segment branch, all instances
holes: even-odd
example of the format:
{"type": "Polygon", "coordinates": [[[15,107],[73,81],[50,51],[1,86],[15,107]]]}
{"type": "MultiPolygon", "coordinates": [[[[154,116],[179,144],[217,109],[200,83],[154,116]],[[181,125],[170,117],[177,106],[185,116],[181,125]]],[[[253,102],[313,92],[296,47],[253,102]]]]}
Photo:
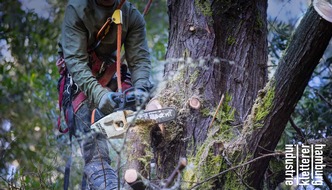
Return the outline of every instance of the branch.
{"type": "Polygon", "coordinates": [[[5,180],[5,176],[4,178],[1,174],[0,176],[0,180],[1,178],[6,184],[7,182],[8,187],[11,189],[22,189],[20,187],[16,187],[16,186],[11,183],[13,182],[11,182],[6,179],[5,180]]]}
{"type": "Polygon", "coordinates": [[[326,20],[332,23],[332,4],[327,1],[329,0],[314,0],[313,4],[315,9],[319,15],[325,19],[326,20]]]}
{"type": "Polygon", "coordinates": [[[209,126],[209,128],[211,128],[215,119],[218,112],[223,102],[224,98],[224,93],[221,98],[217,108],[211,122],[209,126]]]}
{"type": "Polygon", "coordinates": [[[173,182],[176,176],[185,168],[187,164],[187,160],[184,158],[180,158],[178,165],[176,168],[168,178],[165,183],[164,187],[166,188],[170,187],[170,186],[173,182]]]}
{"type": "Polygon", "coordinates": [[[306,141],[305,135],[304,134],[298,126],[297,126],[292,118],[293,117],[290,117],[289,121],[291,125],[295,130],[300,137],[301,137],[301,141],[304,142],[306,141]]]}
{"type": "Polygon", "coordinates": [[[319,96],[322,100],[328,104],[330,108],[331,107],[332,109],[332,102],[331,102],[328,100],[320,93],[316,90],[315,89],[315,94],[319,96]]]}
{"type": "Polygon", "coordinates": [[[149,0],[149,1],[146,6],[143,12],[144,17],[146,15],[147,15],[148,12],[152,3],[152,0],[149,0]]]}
{"type": "Polygon", "coordinates": [[[266,154],[259,157],[253,159],[249,161],[239,165],[233,167],[223,171],[204,180],[204,181],[196,183],[197,184],[192,187],[189,189],[193,189],[199,186],[208,181],[218,177],[221,175],[225,174],[225,173],[236,169],[244,166],[257,161],[264,158],[268,157],[284,155],[286,153],[281,152],[277,152],[277,153],[266,154]]]}
{"type": "Polygon", "coordinates": [[[146,179],[139,173],[134,169],[129,169],[127,170],[126,171],[124,177],[125,180],[130,186],[133,190],[142,190],[146,189],[150,186],[150,182],[146,179]]]}

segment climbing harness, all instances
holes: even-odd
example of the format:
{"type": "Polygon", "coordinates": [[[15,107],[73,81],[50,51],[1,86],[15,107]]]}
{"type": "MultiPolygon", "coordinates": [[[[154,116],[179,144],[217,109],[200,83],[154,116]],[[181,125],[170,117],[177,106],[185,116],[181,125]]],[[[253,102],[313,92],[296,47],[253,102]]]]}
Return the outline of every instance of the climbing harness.
{"type": "MultiPolygon", "coordinates": [[[[108,18],[97,34],[96,39],[97,40],[94,46],[88,50],[91,65],[90,65],[93,75],[97,78],[99,83],[104,87],[106,87],[113,77],[116,72],[117,76],[117,87],[119,92],[122,92],[123,88],[128,88],[132,86],[130,80],[125,80],[130,77],[127,77],[123,80],[121,80],[121,49],[122,41],[121,43],[122,33],[122,13],[121,9],[126,0],[121,0],[120,4],[117,7],[112,16],[108,18]],[[112,23],[114,23],[118,26],[117,33],[117,57],[116,64],[105,64],[105,62],[99,59],[94,50],[99,46],[101,42],[109,32],[112,23]]],[[[83,92],[80,92],[76,95],[79,90],[77,84],[73,82],[70,75],[68,74],[63,57],[60,57],[57,61],[56,65],[58,66],[59,72],[61,76],[59,82],[58,86],[59,94],[59,100],[58,104],[61,112],[63,101],[64,95],[62,94],[67,93],[71,96],[77,95],[71,100],[72,104],[73,112],[76,113],[83,103],[87,98],[83,92]],[[66,86],[66,83],[69,78],[70,84],[66,86]],[[75,88],[73,92],[71,88],[75,88]]],[[[64,129],[61,128],[61,115],[60,113],[57,124],[59,132],[63,133],[67,133],[69,129],[68,128],[64,129]]],[[[65,113],[65,118],[67,118],[68,113],[65,113]]],[[[66,119],[66,123],[68,123],[68,119],[66,119]]]]}
{"type": "MultiPolygon", "coordinates": [[[[120,92],[129,88],[132,87],[130,80],[126,72],[121,72],[127,69],[127,67],[122,67],[125,65],[121,65],[121,58],[122,36],[122,26],[123,22],[122,17],[122,13],[121,9],[126,0],[121,0],[119,4],[111,17],[107,18],[106,22],[104,24],[98,32],[96,38],[96,43],[88,51],[90,59],[89,61],[91,65],[90,66],[92,73],[97,79],[100,84],[105,87],[109,84],[113,77],[116,72],[117,86],[117,91],[120,92]],[[117,43],[116,64],[107,64],[98,58],[94,50],[99,46],[101,42],[109,32],[112,23],[117,24],[117,43]],[[122,75],[124,76],[122,79],[122,75]]],[[[83,103],[87,98],[85,94],[79,90],[77,84],[73,81],[66,68],[64,59],[61,55],[56,64],[59,70],[60,75],[59,84],[58,82],[59,99],[58,103],[60,111],[65,110],[65,119],[68,127],[64,129],[61,128],[61,113],[59,116],[57,124],[60,133],[67,133],[70,129],[70,142],[74,131],[74,116],[77,111],[83,103]],[[69,102],[68,108],[63,108],[64,94],[65,93],[69,95],[69,99],[67,98],[64,100],[69,102]]],[[[65,174],[64,189],[67,190],[69,186],[69,176],[72,159],[71,156],[66,163],[65,174]]],[[[153,0],[149,0],[149,2],[146,6],[143,15],[146,15],[153,0]]],[[[82,185],[86,182],[84,179],[82,185]]]]}

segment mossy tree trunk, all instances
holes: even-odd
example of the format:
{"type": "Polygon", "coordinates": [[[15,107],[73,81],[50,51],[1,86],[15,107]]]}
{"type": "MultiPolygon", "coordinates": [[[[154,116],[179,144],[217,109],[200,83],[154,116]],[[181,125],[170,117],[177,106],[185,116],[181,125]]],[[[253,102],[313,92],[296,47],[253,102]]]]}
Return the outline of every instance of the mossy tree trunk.
{"type": "MultiPolygon", "coordinates": [[[[167,4],[169,12],[170,30],[167,58],[173,58],[171,62],[166,65],[164,76],[169,79],[166,87],[156,96],[164,106],[172,106],[177,108],[179,112],[178,119],[174,122],[165,126],[164,140],[156,147],[158,160],[159,178],[166,178],[177,164],[179,157],[187,157],[189,162],[194,164],[194,171],[187,171],[184,175],[185,180],[194,182],[186,187],[188,187],[228,168],[257,157],[270,151],[274,151],[287,122],[303,92],[315,67],[318,63],[332,35],[332,24],[321,19],[314,10],[310,8],[294,36],[283,59],[280,63],[274,77],[267,84],[267,28],[266,19],[267,1],[245,1],[169,0],[167,4]],[[201,106],[197,109],[192,108],[186,103],[193,97],[200,99],[201,106]],[[220,109],[216,110],[222,94],[226,96],[220,109]],[[218,111],[212,126],[213,114],[218,111]]],[[[203,188],[223,187],[223,189],[245,189],[250,186],[256,189],[261,188],[270,159],[266,158],[252,163],[246,167],[209,181],[203,188]]]]}
{"type": "MultiPolygon", "coordinates": [[[[181,132],[166,146],[160,152],[162,159],[158,166],[165,166],[160,172],[167,176],[170,171],[164,172],[165,168],[172,168],[178,161],[178,157],[186,155],[189,150],[195,152],[197,147],[206,139],[209,125],[212,119],[212,115],[216,108],[222,94],[228,94],[231,98],[229,104],[235,109],[235,118],[232,124],[237,125],[242,123],[252,106],[257,93],[265,84],[267,80],[267,32],[266,15],[267,1],[214,1],[212,5],[210,1],[194,0],[169,0],[167,4],[169,13],[170,29],[169,43],[166,58],[184,58],[183,62],[175,61],[166,65],[164,76],[171,79],[174,72],[181,72],[180,79],[170,86],[177,94],[184,103],[192,96],[198,96],[203,106],[197,110],[179,106],[180,110],[184,108],[186,113],[177,129],[181,128],[181,132]],[[171,147],[178,147],[170,155],[168,149],[171,147]],[[198,68],[199,61],[205,60],[198,68]],[[183,65],[187,68],[179,70],[183,65]]],[[[163,97],[173,97],[164,92],[163,97]]]]}

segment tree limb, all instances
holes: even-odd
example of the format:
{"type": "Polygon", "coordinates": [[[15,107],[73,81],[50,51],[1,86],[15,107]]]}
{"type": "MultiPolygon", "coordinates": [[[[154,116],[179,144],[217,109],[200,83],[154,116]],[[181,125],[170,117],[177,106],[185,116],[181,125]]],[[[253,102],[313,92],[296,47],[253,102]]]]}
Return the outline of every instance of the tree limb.
{"type": "Polygon", "coordinates": [[[328,100],[320,93],[316,90],[315,89],[315,94],[319,96],[322,100],[328,104],[331,109],[332,107],[332,102],[331,102],[328,100]]]}
{"type": "MultiPolygon", "coordinates": [[[[321,18],[317,13],[311,5],[295,32],[283,57],[279,64],[274,76],[274,81],[272,80],[266,87],[267,92],[274,93],[269,108],[265,108],[269,112],[265,117],[257,122],[254,120],[252,127],[252,131],[249,136],[248,152],[252,152],[254,158],[266,153],[265,149],[273,151],[278,143],[288,121],[304,91],[310,79],[315,68],[318,64],[332,36],[332,24],[321,18]],[[264,149],[258,148],[263,146],[264,149]]],[[[248,168],[247,182],[252,186],[258,189],[262,187],[265,172],[269,165],[270,157],[266,157],[259,162],[252,162],[248,168]]],[[[258,100],[264,101],[264,97],[262,98],[258,97],[258,100]]],[[[251,116],[255,119],[255,114],[251,116]]]]}
{"type": "Polygon", "coordinates": [[[298,126],[297,126],[291,116],[289,120],[289,121],[294,130],[295,130],[300,137],[302,142],[305,142],[306,140],[305,135],[304,134],[298,126]]]}
{"type": "Polygon", "coordinates": [[[178,165],[176,168],[168,178],[166,181],[165,185],[163,186],[166,188],[170,187],[171,184],[174,180],[176,176],[180,174],[181,171],[185,168],[187,164],[187,160],[184,158],[180,158],[178,165]]]}

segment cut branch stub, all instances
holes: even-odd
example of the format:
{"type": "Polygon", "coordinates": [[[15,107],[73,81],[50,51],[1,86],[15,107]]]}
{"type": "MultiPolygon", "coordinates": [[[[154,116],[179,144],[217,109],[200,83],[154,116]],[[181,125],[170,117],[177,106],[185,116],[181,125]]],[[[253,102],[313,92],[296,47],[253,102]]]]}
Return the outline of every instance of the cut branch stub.
{"type": "Polygon", "coordinates": [[[135,182],[137,181],[139,176],[138,175],[138,174],[135,169],[128,169],[127,171],[126,169],[125,175],[124,177],[126,182],[130,184],[135,182]]]}
{"type": "Polygon", "coordinates": [[[129,184],[132,189],[137,190],[142,190],[146,189],[149,185],[149,181],[146,179],[134,169],[127,169],[124,176],[125,181],[129,184]]]}
{"type": "Polygon", "coordinates": [[[323,18],[328,21],[332,23],[332,6],[331,2],[330,2],[327,0],[314,0],[313,5],[318,14],[323,18]]]}
{"type": "Polygon", "coordinates": [[[200,100],[199,101],[198,97],[194,96],[190,98],[188,102],[191,108],[195,109],[199,109],[201,105],[200,100]]]}

